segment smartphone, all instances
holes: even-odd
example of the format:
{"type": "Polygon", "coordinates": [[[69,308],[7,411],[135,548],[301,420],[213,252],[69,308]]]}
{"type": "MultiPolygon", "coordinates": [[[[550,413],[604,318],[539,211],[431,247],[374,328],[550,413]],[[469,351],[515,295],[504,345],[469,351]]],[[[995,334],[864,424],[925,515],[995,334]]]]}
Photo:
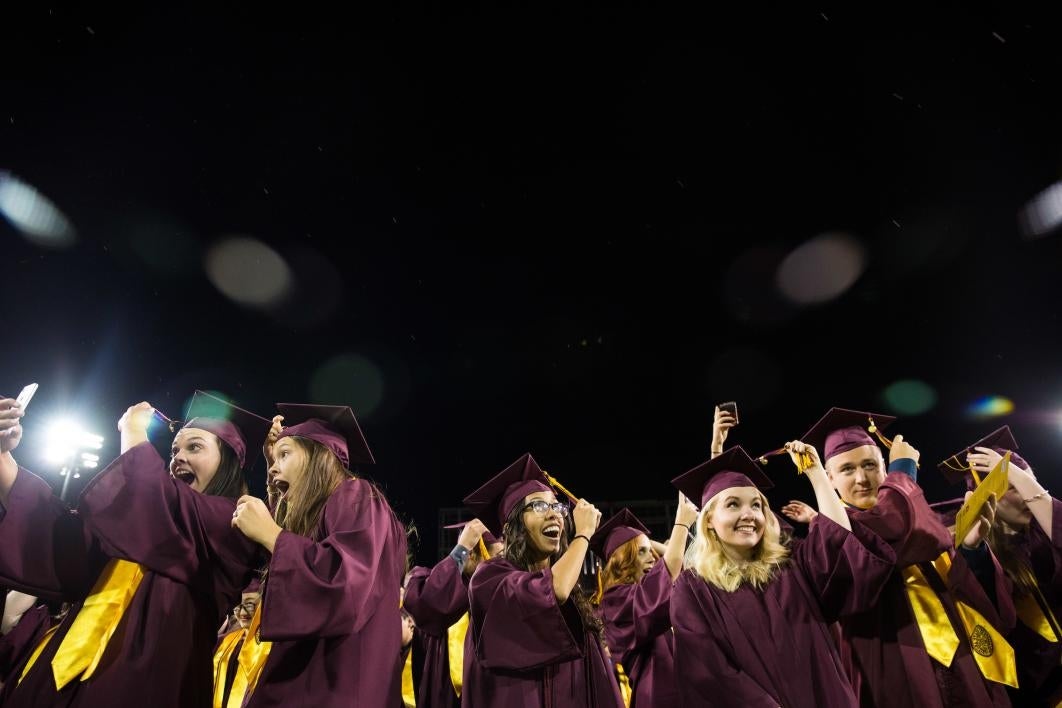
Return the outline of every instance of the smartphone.
{"type": "Polygon", "coordinates": [[[38,388],[38,383],[31,383],[23,388],[16,400],[20,407],[25,410],[38,388]]]}
{"type": "Polygon", "coordinates": [[[724,412],[728,412],[734,417],[734,425],[738,425],[739,421],[736,401],[731,401],[718,404],[718,408],[724,412]]]}

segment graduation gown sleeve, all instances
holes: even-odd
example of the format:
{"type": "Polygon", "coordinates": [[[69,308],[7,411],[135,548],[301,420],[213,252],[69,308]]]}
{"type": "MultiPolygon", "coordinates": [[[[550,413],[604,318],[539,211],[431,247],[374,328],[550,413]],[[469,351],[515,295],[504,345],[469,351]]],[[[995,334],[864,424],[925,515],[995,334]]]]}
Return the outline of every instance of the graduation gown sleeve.
{"type": "Polygon", "coordinates": [[[262,557],[259,546],[230,525],[236,502],[226,498],[201,494],[169,474],[165,463],[151,444],[143,443],[127,451],[104,469],[87,485],[80,498],[78,512],[108,555],[136,562],[152,571],[217,597],[222,617],[249,581],[257,561],[262,557]]]}

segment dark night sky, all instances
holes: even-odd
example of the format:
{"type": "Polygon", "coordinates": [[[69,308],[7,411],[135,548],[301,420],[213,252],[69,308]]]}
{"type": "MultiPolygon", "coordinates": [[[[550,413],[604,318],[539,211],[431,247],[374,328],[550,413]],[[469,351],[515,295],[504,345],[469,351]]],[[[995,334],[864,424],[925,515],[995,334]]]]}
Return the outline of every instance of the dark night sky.
{"type": "MultiPolygon", "coordinates": [[[[399,512],[432,529],[436,514],[527,450],[570,487],[591,499],[671,498],[669,479],[706,457],[713,403],[736,398],[744,421],[731,438],[757,453],[800,435],[831,405],[891,411],[883,390],[897,380],[922,380],[936,394],[934,406],[895,425],[932,463],[1008,421],[1034,466],[1057,451],[1062,407],[1058,311],[1062,246],[1057,233],[1024,239],[1016,218],[1024,203],[1059,179],[1062,162],[1062,68],[1053,19],[1031,4],[983,13],[955,4],[837,8],[799,3],[686,12],[658,3],[591,4],[550,14],[495,3],[346,16],[293,4],[281,10],[33,10],[0,29],[7,66],[0,79],[0,167],[38,190],[66,214],[78,235],[66,249],[33,243],[0,219],[7,297],[2,389],[13,395],[28,380],[42,384],[28,415],[21,459],[47,476],[51,470],[34,462],[48,417],[70,409],[109,438],[105,458],[117,453],[115,422],[127,405],[145,399],[175,417],[194,388],[216,389],[266,416],[275,400],[347,403],[354,407],[380,464],[369,474],[384,485],[399,512]],[[864,250],[865,268],[850,289],[829,302],[801,307],[786,301],[774,281],[779,263],[792,249],[825,232],[844,232],[864,250]],[[276,250],[293,272],[293,291],[267,309],[241,306],[218,291],[203,266],[211,248],[233,235],[252,236],[276,250]],[[986,394],[1010,397],[1017,408],[1007,419],[974,420],[965,409],[986,394]]],[[[782,485],[773,502],[811,491],[780,461],[768,469],[782,485]]],[[[950,494],[925,461],[922,479],[932,498],[950,494]]]]}

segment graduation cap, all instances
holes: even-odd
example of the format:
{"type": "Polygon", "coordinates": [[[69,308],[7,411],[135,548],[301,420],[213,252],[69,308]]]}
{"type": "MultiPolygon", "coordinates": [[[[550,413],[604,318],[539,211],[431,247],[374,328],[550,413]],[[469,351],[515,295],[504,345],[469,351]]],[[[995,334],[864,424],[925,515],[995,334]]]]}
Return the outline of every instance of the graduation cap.
{"type": "Polygon", "coordinates": [[[966,456],[977,447],[985,447],[990,448],[1002,455],[1009,451],[1012,453],[1011,462],[1025,469],[1029,468],[1027,462],[1016,453],[1018,445],[1009,427],[1005,425],[938,464],[938,469],[950,483],[955,484],[965,481],[969,489],[973,489],[981,481],[966,460],[966,456]]]}
{"type": "Polygon", "coordinates": [[[891,441],[882,435],[881,431],[897,419],[893,416],[839,408],[830,409],[800,440],[811,445],[821,454],[823,463],[837,455],[867,445],[877,445],[877,440],[870,435],[873,433],[887,448],[891,446],[891,441]]]}
{"type": "Polygon", "coordinates": [[[546,481],[545,475],[530,453],[526,453],[475,491],[465,497],[463,501],[489,529],[497,535],[501,535],[502,528],[508,517],[529,493],[553,491],[546,481]]]}
{"type": "Polygon", "coordinates": [[[246,471],[253,467],[272,424],[269,420],[233,405],[221,398],[200,390],[195,390],[186,415],[186,420],[180,429],[192,428],[205,430],[215,435],[233,450],[241,468],[246,471]]]}
{"type": "Polygon", "coordinates": [[[340,461],[349,470],[352,464],[375,464],[374,458],[351,408],[347,406],[281,403],[276,405],[280,414],[284,416],[285,425],[277,439],[290,436],[306,438],[326,446],[340,461]]]}
{"type": "Polygon", "coordinates": [[[715,458],[703,463],[674,479],[670,482],[691,500],[700,500],[701,508],[719,492],[732,487],[755,487],[763,491],[774,487],[773,482],[765,476],[758,465],[744,450],[741,446],[735,446],[715,458]]]}
{"type": "MultiPolygon", "coordinates": [[[[502,540],[494,535],[488,528],[482,536],[482,540],[487,546],[502,542],[502,540]]],[[[462,529],[470,522],[466,521],[443,526],[444,529],[462,529]]]]}
{"type": "Polygon", "coordinates": [[[965,504],[965,499],[961,497],[960,498],[952,499],[929,504],[929,508],[934,512],[945,526],[953,526],[955,523],[955,518],[958,511],[965,504]]]}
{"type": "Polygon", "coordinates": [[[607,561],[616,550],[625,543],[642,534],[649,536],[650,532],[638,518],[626,506],[606,521],[600,525],[589,541],[590,548],[600,557],[607,561]]]}

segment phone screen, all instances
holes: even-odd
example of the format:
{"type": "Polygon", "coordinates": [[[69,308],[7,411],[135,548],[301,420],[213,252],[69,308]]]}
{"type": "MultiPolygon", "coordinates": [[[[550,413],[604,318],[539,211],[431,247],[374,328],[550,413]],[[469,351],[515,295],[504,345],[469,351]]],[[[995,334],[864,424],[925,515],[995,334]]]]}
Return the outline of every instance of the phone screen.
{"type": "Polygon", "coordinates": [[[718,404],[718,407],[721,411],[728,412],[733,416],[735,426],[739,421],[736,402],[732,401],[718,404]]]}

